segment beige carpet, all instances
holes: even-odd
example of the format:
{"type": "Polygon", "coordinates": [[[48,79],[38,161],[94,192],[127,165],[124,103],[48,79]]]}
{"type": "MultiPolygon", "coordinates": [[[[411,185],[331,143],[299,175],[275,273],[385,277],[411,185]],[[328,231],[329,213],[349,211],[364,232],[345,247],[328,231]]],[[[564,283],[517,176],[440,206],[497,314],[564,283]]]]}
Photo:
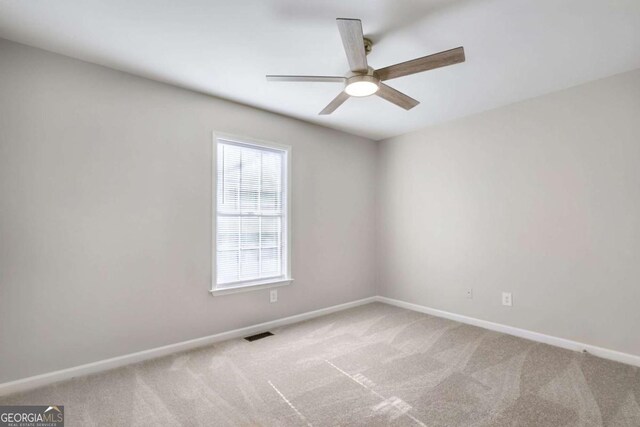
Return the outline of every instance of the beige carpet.
{"type": "Polygon", "coordinates": [[[640,372],[637,368],[382,304],[376,303],[274,330],[275,335],[252,343],[236,340],[95,375],[0,399],[0,404],[64,404],[68,426],[127,426],[131,425],[240,426],[416,425],[439,426],[640,426],[640,372]]]}

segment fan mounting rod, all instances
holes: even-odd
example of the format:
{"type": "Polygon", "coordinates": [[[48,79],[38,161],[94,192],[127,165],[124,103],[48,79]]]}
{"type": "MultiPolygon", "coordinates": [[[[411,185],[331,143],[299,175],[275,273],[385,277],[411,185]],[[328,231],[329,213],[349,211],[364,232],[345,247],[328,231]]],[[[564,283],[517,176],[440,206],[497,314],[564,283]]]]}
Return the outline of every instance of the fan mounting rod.
{"type": "Polygon", "coordinates": [[[364,39],[363,37],[364,46],[365,50],[365,54],[368,55],[372,50],[373,43],[370,39],[365,37],[364,39]]]}

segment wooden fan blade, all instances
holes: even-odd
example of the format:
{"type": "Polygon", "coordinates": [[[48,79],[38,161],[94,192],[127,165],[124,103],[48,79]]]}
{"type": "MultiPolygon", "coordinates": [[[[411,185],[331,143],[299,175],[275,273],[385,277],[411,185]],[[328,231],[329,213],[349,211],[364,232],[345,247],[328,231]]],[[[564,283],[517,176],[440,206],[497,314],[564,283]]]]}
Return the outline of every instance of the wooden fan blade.
{"type": "Polygon", "coordinates": [[[460,63],[465,61],[464,47],[459,47],[454,49],[449,50],[386,67],[375,71],[379,78],[383,81],[417,73],[455,64],[460,63]]]}
{"type": "Polygon", "coordinates": [[[289,75],[267,75],[266,77],[268,81],[283,82],[335,82],[342,83],[345,81],[345,77],[339,76],[311,76],[289,75]]]}
{"type": "Polygon", "coordinates": [[[326,115],[330,114],[334,111],[347,100],[350,96],[343,91],[337,96],[318,114],[321,115],[326,115]]]}
{"type": "Polygon", "coordinates": [[[368,68],[364,43],[364,38],[361,21],[358,19],[337,18],[337,23],[351,71],[356,72],[366,72],[368,68]]]}
{"type": "Polygon", "coordinates": [[[420,103],[420,102],[400,92],[385,84],[380,83],[378,91],[376,93],[378,96],[408,111],[420,103]]]}

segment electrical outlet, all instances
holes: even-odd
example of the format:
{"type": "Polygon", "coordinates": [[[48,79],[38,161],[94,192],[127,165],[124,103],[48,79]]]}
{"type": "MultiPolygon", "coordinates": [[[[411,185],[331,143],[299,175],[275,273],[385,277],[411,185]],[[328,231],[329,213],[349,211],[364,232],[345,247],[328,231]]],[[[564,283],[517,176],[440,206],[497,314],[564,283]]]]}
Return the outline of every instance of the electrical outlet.
{"type": "Polygon", "coordinates": [[[502,305],[507,306],[512,306],[512,293],[504,292],[502,294],[502,305]]]}
{"type": "Polygon", "coordinates": [[[274,303],[278,301],[278,291],[277,289],[273,289],[271,290],[270,291],[270,303],[274,303]]]}
{"type": "Polygon", "coordinates": [[[472,288],[468,288],[466,291],[466,297],[469,299],[473,299],[473,292],[472,288]]]}

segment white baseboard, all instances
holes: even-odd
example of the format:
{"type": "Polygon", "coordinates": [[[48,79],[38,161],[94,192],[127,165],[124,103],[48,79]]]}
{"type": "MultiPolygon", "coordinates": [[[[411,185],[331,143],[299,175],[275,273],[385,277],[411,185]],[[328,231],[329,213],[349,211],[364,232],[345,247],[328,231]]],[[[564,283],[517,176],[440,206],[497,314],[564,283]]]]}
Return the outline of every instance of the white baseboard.
{"type": "Polygon", "coordinates": [[[503,333],[562,348],[581,352],[585,351],[595,356],[631,365],[640,367],[640,356],[630,354],[604,348],[544,334],[475,318],[470,317],[411,303],[385,297],[379,296],[374,299],[380,302],[415,311],[460,322],[503,333]]]}
{"type": "Polygon", "coordinates": [[[376,296],[337,305],[225,332],[200,338],[116,357],[14,381],[0,384],[0,396],[21,392],[80,376],[92,374],[155,358],[212,344],[217,342],[247,336],[270,329],[295,323],[376,301],[411,310],[464,323],[507,334],[575,351],[586,351],[593,355],[618,362],[640,367],[640,356],[625,353],[544,334],[453,313],[407,302],[380,296],[376,296]]]}
{"type": "Polygon", "coordinates": [[[175,353],[209,345],[213,343],[236,338],[243,337],[278,327],[310,319],[335,312],[377,301],[377,297],[370,297],[354,301],[279,319],[229,331],[204,337],[164,346],[125,355],[86,364],[0,384],[0,396],[21,392],[80,376],[92,374],[175,353]]]}

